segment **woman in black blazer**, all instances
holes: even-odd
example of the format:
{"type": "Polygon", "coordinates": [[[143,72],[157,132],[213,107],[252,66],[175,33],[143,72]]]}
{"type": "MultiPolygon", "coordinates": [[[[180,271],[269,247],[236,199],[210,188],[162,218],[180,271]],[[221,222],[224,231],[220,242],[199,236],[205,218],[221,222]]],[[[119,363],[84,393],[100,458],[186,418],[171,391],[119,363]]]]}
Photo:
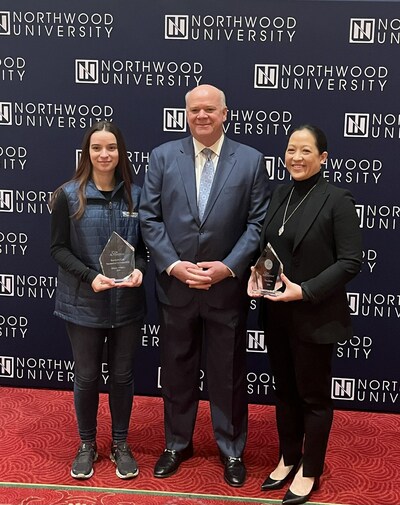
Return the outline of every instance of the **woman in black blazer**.
{"type": "MultiPolygon", "coordinates": [[[[264,295],[261,304],[261,318],[267,341],[268,352],[275,381],[276,415],[280,446],[280,461],[262,485],[262,490],[279,489],[293,477],[292,483],[283,500],[283,504],[301,504],[307,501],[312,491],[319,488],[319,478],[323,471],[324,461],[333,415],[331,395],[331,362],[335,343],[352,337],[352,330],[345,286],[360,270],[362,256],[361,233],[353,198],[349,191],[328,184],[321,174],[321,165],[328,157],[326,136],[318,127],[303,125],[291,131],[285,155],[285,163],[293,181],[275,188],[261,235],[261,251],[269,242],[283,264],[282,287],[276,296],[264,295]]],[[[248,295],[257,297],[257,278],[253,267],[248,287],[248,295]]]]}

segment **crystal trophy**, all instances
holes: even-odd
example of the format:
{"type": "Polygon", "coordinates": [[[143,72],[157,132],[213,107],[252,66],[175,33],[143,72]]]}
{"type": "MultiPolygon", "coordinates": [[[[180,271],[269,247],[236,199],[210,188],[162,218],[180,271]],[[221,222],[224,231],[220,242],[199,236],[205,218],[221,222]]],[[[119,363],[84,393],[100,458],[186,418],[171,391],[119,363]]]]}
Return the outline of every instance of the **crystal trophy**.
{"type": "Polygon", "coordinates": [[[283,265],[270,243],[268,243],[256,263],[254,269],[255,278],[257,287],[252,291],[264,295],[276,296],[278,291],[282,286],[281,274],[283,273],[283,265]]]}
{"type": "Polygon", "coordinates": [[[128,278],[135,268],[135,248],[125,240],[117,233],[114,230],[99,258],[102,271],[104,275],[115,280],[115,282],[122,282],[128,278]]]}

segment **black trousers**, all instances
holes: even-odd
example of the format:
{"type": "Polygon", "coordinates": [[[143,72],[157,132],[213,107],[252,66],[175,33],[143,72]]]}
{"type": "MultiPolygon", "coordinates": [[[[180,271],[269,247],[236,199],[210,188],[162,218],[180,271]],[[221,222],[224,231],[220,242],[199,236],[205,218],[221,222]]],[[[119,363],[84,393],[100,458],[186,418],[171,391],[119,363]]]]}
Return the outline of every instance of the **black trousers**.
{"type": "Polygon", "coordinates": [[[316,477],[322,475],[328,441],[333,418],[333,403],[331,397],[331,366],[334,344],[319,344],[302,341],[296,338],[296,329],[291,323],[289,313],[285,319],[280,310],[281,314],[279,321],[275,320],[275,324],[271,324],[271,319],[266,326],[266,334],[268,353],[275,382],[276,404],[276,416],[280,447],[280,452],[284,459],[285,465],[292,465],[297,463],[303,453],[303,476],[316,477]]]}
{"type": "Polygon", "coordinates": [[[99,383],[102,372],[103,347],[107,346],[107,356],[109,379],[109,404],[112,422],[112,437],[114,441],[125,441],[127,438],[131,414],[134,390],[134,358],[135,350],[140,339],[142,322],[134,322],[122,327],[107,329],[86,327],[67,322],[67,330],[71,343],[75,363],[74,394],[74,401],[80,437],[82,442],[95,441],[97,429],[97,418],[99,399],[99,383]]]}
{"type": "Polygon", "coordinates": [[[206,293],[199,292],[191,303],[184,307],[160,305],[161,325],[161,381],[164,404],[164,415],[166,446],[170,449],[181,450],[191,444],[198,409],[201,359],[203,348],[206,362],[206,376],[213,428],[216,441],[221,452],[228,456],[240,457],[246,444],[248,415],[246,381],[246,325],[247,309],[216,309],[205,304],[206,293]]]}

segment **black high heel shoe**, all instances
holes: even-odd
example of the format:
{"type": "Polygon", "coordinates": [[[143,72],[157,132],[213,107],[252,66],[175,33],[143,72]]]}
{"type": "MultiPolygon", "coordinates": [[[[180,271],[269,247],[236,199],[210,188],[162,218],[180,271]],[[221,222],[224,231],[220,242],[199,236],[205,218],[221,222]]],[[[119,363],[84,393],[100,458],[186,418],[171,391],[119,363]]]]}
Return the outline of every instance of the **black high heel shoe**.
{"type": "Polygon", "coordinates": [[[274,479],[269,476],[267,477],[261,486],[261,490],[265,491],[269,490],[273,490],[280,489],[290,480],[293,478],[297,471],[300,465],[302,460],[300,460],[297,464],[293,465],[293,467],[287,475],[282,479],[278,480],[274,479]]]}
{"type": "Polygon", "coordinates": [[[283,505],[300,505],[306,503],[309,499],[313,491],[315,491],[319,489],[320,483],[320,477],[316,477],[314,481],[313,485],[310,491],[307,495],[300,496],[295,494],[289,490],[286,493],[283,499],[282,504],[283,505]]]}

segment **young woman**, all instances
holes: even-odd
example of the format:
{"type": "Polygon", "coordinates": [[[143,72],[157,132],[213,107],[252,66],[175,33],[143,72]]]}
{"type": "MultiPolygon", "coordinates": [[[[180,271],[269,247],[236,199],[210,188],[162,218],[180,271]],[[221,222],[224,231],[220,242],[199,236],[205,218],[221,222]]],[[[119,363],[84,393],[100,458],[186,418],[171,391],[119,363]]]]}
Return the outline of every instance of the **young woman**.
{"type": "Polygon", "coordinates": [[[116,464],[116,475],[123,479],[135,477],[138,473],[138,466],[126,441],[129,427],[133,398],[133,364],[135,348],[140,336],[145,309],[145,296],[141,281],[146,267],[146,251],[140,233],[138,214],[140,188],[133,184],[131,167],[127,156],[125,142],[119,129],[111,122],[101,121],[93,125],[84,136],[80,161],[73,177],[55,191],[52,198],[51,255],[59,265],[55,315],[65,320],[75,362],[74,401],[81,443],[71,470],[72,478],[87,479],[93,475],[93,464],[97,457],[96,437],[99,390],[103,353],[106,345],[109,376],[109,401],[112,423],[112,442],[110,459],[116,464]],[[99,257],[114,230],[135,248],[135,267],[128,277],[120,283],[102,274],[99,257]]]}

